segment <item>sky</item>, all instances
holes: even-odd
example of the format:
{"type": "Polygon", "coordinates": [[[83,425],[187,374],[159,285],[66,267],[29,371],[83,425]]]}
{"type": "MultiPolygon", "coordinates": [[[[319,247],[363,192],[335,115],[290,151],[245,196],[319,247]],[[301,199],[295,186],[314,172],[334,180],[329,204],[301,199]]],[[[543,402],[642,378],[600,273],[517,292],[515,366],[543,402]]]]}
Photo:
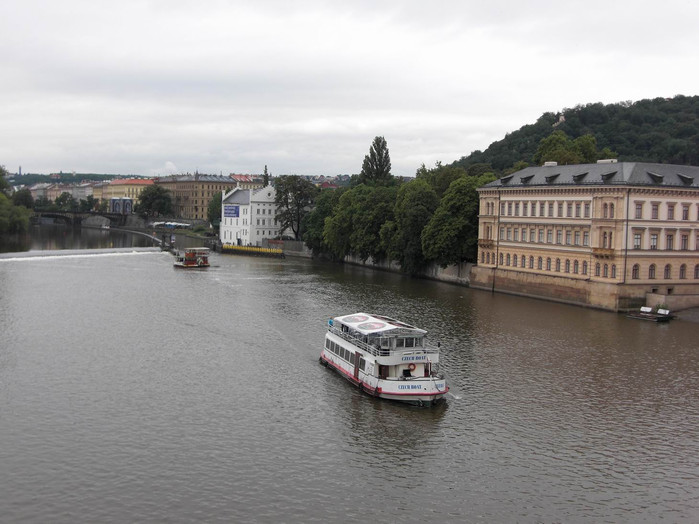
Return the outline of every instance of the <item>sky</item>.
{"type": "Polygon", "coordinates": [[[11,172],[36,173],[68,172],[155,176],[177,173],[260,174],[266,166],[272,174],[326,175],[357,174],[375,136],[386,137],[395,176],[413,176],[419,167],[453,162],[536,120],[545,112],[556,112],[579,105],[698,94],[699,3],[688,1],[483,1],[345,0],[341,2],[302,0],[110,0],[3,0],[0,4],[0,163],[11,172]]]}

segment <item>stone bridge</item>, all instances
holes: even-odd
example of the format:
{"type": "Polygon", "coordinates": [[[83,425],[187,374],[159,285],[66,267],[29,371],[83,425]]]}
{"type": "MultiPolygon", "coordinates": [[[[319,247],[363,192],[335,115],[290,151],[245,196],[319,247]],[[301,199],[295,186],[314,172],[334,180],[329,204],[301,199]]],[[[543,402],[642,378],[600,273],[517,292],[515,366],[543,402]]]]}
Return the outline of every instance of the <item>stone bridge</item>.
{"type": "Polygon", "coordinates": [[[82,221],[89,217],[103,217],[109,220],[111,225],[117,227],[125,225],[126,221],[127,215],[110,213],[92,212],[87,212],[83,213],[79,212],[42,211],[35,211],[34,216],[38,218],[51,218],[57,221],[61,221],[67,224],[75,226],[81,225],[82,221]]]}

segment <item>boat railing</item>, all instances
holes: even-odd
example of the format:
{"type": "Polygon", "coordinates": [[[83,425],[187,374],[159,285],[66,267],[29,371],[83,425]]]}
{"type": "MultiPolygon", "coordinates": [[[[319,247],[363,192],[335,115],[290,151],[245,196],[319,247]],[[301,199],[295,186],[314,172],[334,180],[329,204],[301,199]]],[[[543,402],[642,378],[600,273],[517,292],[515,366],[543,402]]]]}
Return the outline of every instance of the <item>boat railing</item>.
{"type": "Polygon", "coordinates": [[[362,336],[336,328],[335,326],[329,326],[328,330],[332,333],[347,341],[374,356],[391,356],[395,355],[424,354],[428,355],[433,354],[437,355],[440,349],[429,344],[422,348],[414,348],[410,350],[406,350],[406,348],[395,349],[385,348],[375,345],[370,344],[364,340],[362,336]]]}

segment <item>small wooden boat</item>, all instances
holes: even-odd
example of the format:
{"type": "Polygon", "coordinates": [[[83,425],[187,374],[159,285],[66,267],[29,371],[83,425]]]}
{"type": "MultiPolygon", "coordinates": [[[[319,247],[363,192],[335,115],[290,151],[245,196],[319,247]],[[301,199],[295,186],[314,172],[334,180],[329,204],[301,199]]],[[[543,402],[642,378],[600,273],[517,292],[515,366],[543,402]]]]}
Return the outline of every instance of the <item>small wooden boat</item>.
{"type": "Polygon", "coordinates": [[[199,247],[194,248],[185,248],[183,253],[177,252],[175,255],[174,267],[186,269],[200,269],[207,268],[210,266],[208,258],[210,252],[209,248],[199,247]]]}

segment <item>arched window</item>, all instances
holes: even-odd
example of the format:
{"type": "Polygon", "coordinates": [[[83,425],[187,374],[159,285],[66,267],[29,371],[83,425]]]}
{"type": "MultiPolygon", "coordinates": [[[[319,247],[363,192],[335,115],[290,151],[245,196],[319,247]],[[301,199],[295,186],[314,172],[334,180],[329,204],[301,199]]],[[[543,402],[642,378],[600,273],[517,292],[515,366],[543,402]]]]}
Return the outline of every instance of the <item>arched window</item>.
{"type": "Polygon", "coordinates": [[[566,259],[565,264],[565,271],[566,273],[570,273],[570,260],[568,259],[566,259]]]}
{"type": "Polygon", "coordinates": [[[579,264],[578,260],[575,260],[573,264],[573,270],[574,274],[578,274],[579,270],[579,264]]]}
{"type": "Polygon", "coordinates": [[[648,274],[648,278],[651,279],[655,279],[656,277],[656,268],[655,264],[651,264],[649,267],[648,274]]]}
{"type": "MultiPolygon", "coordinates": [[[[537,266],[538,269],[541,270],[543,269],[543,259],[542,257],[538,257],[537,266]]],[[[699,264],[697,267],[697,271],[699,271],[699,264]]],[[[699,278],[699,277],[694,276],[696,277],[694,278],[699,278]]],[[[698,272],[697,274],[699,274],[698,272]]]]}
{"type": "Polygon", "coordinates": [[[546,270],[549,271],[551,270],[551,258],[547,258],[546,261],[546,270]]]}
{"type": "Polygon", "coordinates": [[[595,266],[595,276],[600,276],[601,267],[600,263],[596,263],[595,266]]]}
{"type": "Polygon", "coordinates": [[[609,207],[609,218],[614,218],[615,211],[613,202],[609,207]]]}
{"type": "Polygon", "coordinates": [[[529,267],[530,269],[534,269],[534,258],[535,257],[531,256],[529,258],[529,267]]]}
{"type": "Polygon", "coordinates": [[[518,263],[518,257],[515,253],[513,256],[513,266],[516,267],[517,267],[518,263]]]}
{"type": "Polygon", "coordinates": [[[611,267],[611,278],[616,278],[616,266],[614,263],[611,267]]]}
{"type": "Polygon", "coordinates": [[[638,264],[634,264],[634,265],[632,268],[632,279],[639,279],[640,277],[640,265],[638,264]]]}
{"type": "Polygon", "coordinates": [[[490,255],[489,251],[486,255],[486,263],[489,264],[490,264],[490,255]]]}
{"type": "Polygon", "coordinates": [[[607,248],[607,234],[605,231],[603,234],[603,248],[607,248]]]}
{"type": "Polygon", "coordinates": [[[504,265],[504,254],[502,253],[500,253],[500,265],[504,265]]]}
{"type": "Polygon", "coordinates": [[[506,256],[506,265],[509,266],[510,266],[511,260],[511,255],[508,253],[506,256]]]}
{"type": "Polygon", "coordinates": [[[485,253],[483,252],[481,252],[481,263],[484,263],[485,261],[485,253]]]}
{"type": "Polygon", "coordinates": [[[670,279],[671,277],[672,269],[670,264],[667,264],[664,269],[664,278],[666,279],[670,279]]]}
{"type": "Polygon", "coordinates": [[[608,205],[609,204],[605,203],[603,205],[603,218],[607,218],[608,216],[608,205]]]}
{"type": "Polygon", "coordinates": [[[686,266],[687,265],[683,264],[680,266],[679,277],[681,279],[685,279],[687,278],[686,273],[686,266]]]}
{"type": "Polygon", "coordinates": [[[582,273],[583,275],[587,275],[588,273],[588,263],[587,261],[583,261],[582,268],[582,273]]]}
{"type": "Polygon", "coordinates": [[[525,255],[521,255],[521,267],[524,268],[526,267],[526,257],[525,255]]]}
{"type": "Polygon", "coordinates": [[[555,266],[555,270],[556,272],[560,272],[561,270],[561,260],[557,258],[556,261],[555,266]]]}
{"type": "Polygon", "coordinates": [[[609,268],[608,264],[604,264],[603,269],[603,277],[607,278],[609,275],[609,268]]]}

